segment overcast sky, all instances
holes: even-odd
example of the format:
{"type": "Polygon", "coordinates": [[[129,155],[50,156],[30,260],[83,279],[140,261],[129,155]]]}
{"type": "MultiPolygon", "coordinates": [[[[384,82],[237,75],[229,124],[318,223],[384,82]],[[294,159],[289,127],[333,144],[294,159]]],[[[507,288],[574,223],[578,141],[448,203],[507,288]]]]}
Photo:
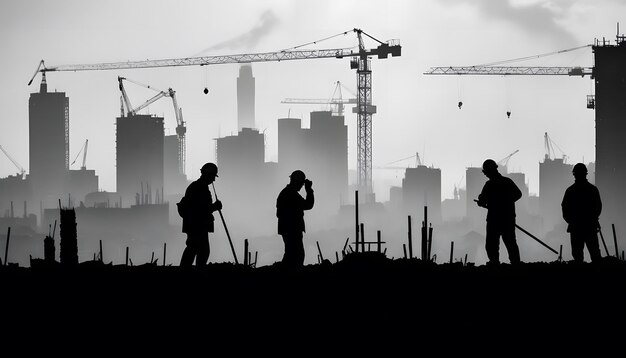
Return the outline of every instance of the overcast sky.
{"type": "MultiPolygon", "coordinates": [[[[276,51],[328,37],[357,27],[381,40],[400,39],[403,56],[384,60],[373,59],[373,102],[378,107],[373,130],[373,162],[376,167],[420,152],[426,164],[442,168],[442,198],[451,197],[455,183],[464,184],[465,167],[480,165],[485,158],[501,159],[519,148],[508,164],[514,170],[526,172],[531,192],[538,193],[538,163],[544,156],[543,133],[547,131],[572,162],[594,160],[594,113],[586,108],[586,95],[592,93],[592,83],[588,78],[552,77],[447,77],[422,75],[431,66],[472,65],[545,53],[592,43],[595,38],[606,37],[614,41],[619,14],[626,14],[626,2],[619,0],[506,0],[264,1],[89,1],[83,0],[29,1],[1,1],[0,6],[0,129],[0,143],[28,171],[28,94],[38,90],[39,76],[30,88],[26,84],[42,58],[48,66],[71,64],[276,51]],[[460,99],[464,104],[460,111],[456,105],[460,99]]],[[[86,139],[90,139],[87,167],[98,171],[101,189],[115,191],[115,117],[119,115],[118,74],[160,89],[174,88],[187,123],[188,174],[195,179],[203,163],[214,160],[214,138],[236,132],[236,83],[238,65],[48,74],[49,90],[65,91],[70,99],[70,163],[86,139]],[[201,93],[206,85],[210,91],[208,95],[201,93]]],[[[283,105],[279,102],[286,97],[329,98],[336,80],[355,90],[357,77],[346,58],[254,64],[257,127],[267,133],[266,161],[276,161],[276,122],[291,110],[291,116],[302,117],[308,125],[309,112],[322,106],[283,105]]],[[[592,66],[593,59],[590,47],[566,54],[523,63],[527,65],[592,66]]],[[[375,188],[380,199],[387,199],[389,185],[401,185],[402,171],[374,170],[375,188]]],[[[171,102],[162,100],[148,107],[151,113],[165,116],[166,133],[174,134],[175,120],[171,102]]],[[[348,111],[350,169],[356,168],[356,116],[348,111]]],[[[350,34],[308,48],[355,47],[356,35],[350,34]]],[[[128,84],[130,99],[137,104],[152,96],[153,92],[128,84]]],[[[0,160],[0,178],[17,172],[4,156],[0,160]]],[[[415,165],[411,160],[395,164],[415,165]]],[[[79,169],[80,159],[72,168],[79,169]]]]}

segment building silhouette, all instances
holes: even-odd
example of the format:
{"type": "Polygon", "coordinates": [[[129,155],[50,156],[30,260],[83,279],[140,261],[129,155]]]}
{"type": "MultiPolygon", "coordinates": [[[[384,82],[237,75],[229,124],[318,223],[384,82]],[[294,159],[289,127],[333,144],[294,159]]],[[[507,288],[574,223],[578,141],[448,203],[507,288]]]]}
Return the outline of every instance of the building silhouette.
{"type": "Polygon", "coordinates": [[[282,118],[278,120],[278,161],[280,176],[286,178],[295,169],[303,170],[309,178],[313,179],[316,192],[316,212],[335,213],[343,202],[348,202],[348,169],[347,158],[348,154],[347,129],[343,116],[334,116],[331,111],[316,111],[310,113],[310,128],[302,128],[302,119],[292,118],[282,118]]]}
{"type": "Polygon", "coordinates": [[[275,228],[275,199],[283,183],[276,177],[277,172],[276,163],[265,163],[265,138],[264,134],[255,129],[243,128],[237,134],[216,139],[216,160],[219,170],[219,177],[214,185],[219,188],[218,197],[224,204],[223,212],[229,216],[229,224],[238,228],[238,233],[247,236],[273,233],[275,228]]]}
{"type": "Polygon", "coordinates": [[[415,168],[407,168],[402,183],[402,192],[403,208],[405,212],[418,218],[423,217],[424,206],[428,206],[428,218],[431,223],[438,224],[442,222],[441,199],[441,170],[438,168],[428,167],[424,165],[419,165],[415,168]]]}
{"type": "Polygon", "coordinates": [[[179,162],[180,158],[178,151],[179,149],[179,139],[177,135],[168,135],[164,137],[163,164],[163,171],[164,189],[165,195],[168,195],[184,193],[187,185],[187,176],[180,171],[181,166],[179,162]]]}
{"type": "Polygon", "coordinates": [[[43,73],[39,92],[31,93],[29,100],[29,178],[32,189],[32,193],[36,201],[42,200],[45,207],[56,206],[57,199],[64,196],[69,168],[69,99],[64,92],[48,92],[45,73],[43,73]]]}
{"type": "Polygon", "coordinates": [[[242,130],[244,128],[255,128],[255,78],[253,77],[251,64],[244,64],[240,66],[239,72],[239,76],[237,79],[237,102],[238,124],[238,130],[242,130]]]}
{"type": "Polygon", "coordinates": [[[565,163],[564,159],[551,159],[546,156],[543,162],[539,162],[539,205],[540,215],[543,219],[543,228],[546,232],[552,230],[556,225],[564,223],[562,216],[561,204],[565,190],[573,183],[572,169],[572,165],[565,163]]]}
{"type": "Polygon", "coordinates": [[[137,203],[136,195],[141,193],[142,197],[148,193],[161,192],[164,182],[164,137],[163,118],[151,115],[136,114],[118,117],[116,121],[116,165],[117,193],[122,196],[123,207],[137,203]]]}
{"type": "Polygon", "coordinates": [[[473,225],[483,225],[486,217],[486,210],[478,206],[474,200],[477,200],[487,179],[482,172],[482,168],[478,167],[468,167],[466,170],[466,219],[473,225]]]}
{"type": "Polygon", "coordinates": [[[626,160],[623,155],[626,151],[626,120],[626,107],[623,102],[626,97],[626,37],[618,35],[616,44],[598,41],[592,48],[594,53],[594,63],[593,78],[595,82],[595,95],[597,100],[595,104],[596,156],[595,181],[602,196],[603,210],[600,219],[604,226],[609,226],[614,222],[618,227],[626,212],[626,160]]]}

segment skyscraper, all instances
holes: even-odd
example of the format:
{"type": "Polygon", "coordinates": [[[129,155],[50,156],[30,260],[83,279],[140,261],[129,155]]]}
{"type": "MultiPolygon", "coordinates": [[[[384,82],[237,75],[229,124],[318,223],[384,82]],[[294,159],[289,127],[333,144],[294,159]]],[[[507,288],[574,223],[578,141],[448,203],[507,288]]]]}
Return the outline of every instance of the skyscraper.
{"type": "Polygon", "coordinates": [[[237,98],[238,120],[238,130],[240,131],[244,128],[255,128],[255,78],[253,77],[251,64],[243,64],[239,70],[239,76],[237,79],[237,98]]]}
{"type": "Polygon", "coordinates": [[[65,183],[67,179],[69,167],[69,99],[64,92],[48,92],[45,73],[43,73],[39,92],[31,93],[29,101],[29,176],[33,190],[34,199],[43,201],[46,206],[56,205],[56,200],[63,196],[65,183]]]}
{"type": "Polygon", "coordinates": [[[161,192],[164,181],[164,136],[163,117],[136,114],[117,118],[116,125],[116,134],[117,192],[121,195],[125,207],[136,202],[136,194],[150,195],[153,199],[157,192],[161,192]]]}

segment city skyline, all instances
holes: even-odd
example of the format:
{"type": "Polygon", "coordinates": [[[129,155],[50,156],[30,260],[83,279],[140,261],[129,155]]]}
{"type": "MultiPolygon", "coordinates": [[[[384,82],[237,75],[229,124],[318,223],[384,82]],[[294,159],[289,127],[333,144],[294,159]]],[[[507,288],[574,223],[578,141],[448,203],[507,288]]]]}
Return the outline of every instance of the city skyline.
{"type": "MultiPolygon", "coordinates": [[[[0,135],[0,143],[29,172],[28,153],[27,97],[38,89],[39,77],[30,88],[25,85],[41,57],[48,65],[256,52],[280,50],[358,27],[383,40],[398,38],[403,48],[402,57],[373,62],[373,102],[379,110],[374,116],[373,151],[374,167],[420,152],[425,164],[442,169],[442,199],[451,198],[454,185],[461,181],[466,167],[477,166],[488,156],[498,160],[517,149],[521,150],[509,162],[509,170],[525,172],[531,193],[538,193],[539,161],[544,158],[543,133],[547,132],[569,156],[570,163],[594,160],[593,112],[585,108],[585,96],[591,93],[591,81],[587,78],[496,77],[430,77],[421,75],[431,66],[474,64],[549,52],[590,43],[602,35],[613,41],[617,19],[609,18],[624,6],[612,1],[516,1],[489,7],[486,2],[449,1],[414,4],[406,2],[366,2],[361,5],[344,1],[314,6],[307,2],[289,3],[277,2],[249,3],[246,12],[238,12],[228,5],[212,3],[214,12],[205,16],[237,16],[236,24],[206,25],[202,15],[189,10],[203,8],[201,3],[183,2],[168,20],[160,3],[150,7],[151,16],[125,23],[125,16],[111,19],[105,15],[116,6],[112,3],[96,14],[94,3],[63,2],[59,9],[47,9],[45,4],[3,4],[14,18],[3,20],[2,42],[7,44],[9,56],[1,61],[6,80],[0,101],[8,111],[1,124],[11,129],[0,135]],[[309,14],[325,14],[333,20],[321,27],[310,25],[309,14]],[[159,21],[181,24],[168,35],[157,31],[159,21]],[[186,36],[187,32],[197,32],[203,23],[212,36],[186,36]],[[68,32],[70,26],[84,27],[82,35],[68,32]],[[358,9],[355,15],[345,16],[353,8],[358,9]],[[50,20],[57,15],[68,22],[50,20]],[[602,12],[602,17],[582,16],[602,12]],[[458,100],[464,103],[462,110],[456,107],[458,100]],[[511,118],[506,118],[505,111],[512,111],[511,118]],[[362,15],[359,21],[349,19],[362,15]],[[26,26],[33,21],[38,26],[26,26]]],[[[96,170],[103,190],[115,191],[115,118],[119,112],[118,74],[160,89],[175,88],[188,125],[187,174],[194,180],[202,163],[214,160],[213,139],[237,132],[236,81],[239,65],[200,67],[48,74],[49,91],[65,92],[70,99],[70,161],[77,155],[85,139],[91,141],[87,167],[96,170]],[[206,86],[209,90],[208,96],[201,92],[206,86]]],[[[337,79],[349,88],[355,88],[355,76],[347,60],[332,59],[252,64],[257,88],[256,109],[257,127],[266,134],[266,161],[277,161],[277,120],[290,114],[308,123],[308,113],[322,108],[279,104],[285,97],[329,98],[337,79]]],[[[541,60],[543,65],[592,66],[590,48],[541,60]]],[[[386,200],[390,185],[400,185],[404,173],[374,170],[374,186],[378,198],[386,200]]],[[[356,116],[347,108],[349,169],[356,169],[356,116]]],[[[150,113],[165,116],[165,134],[174,134],[175,120],[170,102],[162,100],[150,106],[150,113]]],[[[349,34],[312,49],[354,46],[355,37],[349,34]]],[[[152,92],[132,88],[128,92],[135,103],[142,103],[152,92]]],[[[5,157],[0,170],[1,178],[17,172],[5,157]]]]}

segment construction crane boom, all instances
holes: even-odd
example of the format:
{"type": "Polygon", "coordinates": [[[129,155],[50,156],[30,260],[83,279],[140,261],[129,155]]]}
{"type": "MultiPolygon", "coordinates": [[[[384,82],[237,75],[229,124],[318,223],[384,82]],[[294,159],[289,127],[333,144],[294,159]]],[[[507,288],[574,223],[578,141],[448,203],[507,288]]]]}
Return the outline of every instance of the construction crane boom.
{"type": "Polygon", "coordinates": [[[315,99],[295,98],[286,98],[280,102],[286,104],[303,104],[308,105],[317,104],[330,105],[336,107],[335,113],[340,116],[344,116],[344,109],[345,105],[357,104],[357,98],[343,99],[341,89],[343,86],[340,81],[337,81],[333,95],[331,99],[323,99],[319,98],[315,99]]]}
{"type": "Polygon", "coordinates": [[[501,76],[524,75],[575,76],[579,76],[583,77],[586,75],[593,76],[593,69],[586,67],[538,67],[518,66],[514,67],[508,66],[461,66],[459,67],[431,67],[428,71],[423,74],[428,75],[497,75],[501,76]]]}
{"type": "MultiPolygon", "coordinates": [[[[236,63],[275,62],[295,60],[351,57],[350,68],[357,70],[357,107],[354,112],[357,113],[358,122],[357,141],[357,158],[358,186],[368,194],[372,194],[372,114],[376,113],[375,106],[371,106],[371,56],[375,56],[379,59],[401,56],[401,48],[399,40],[395,39],[383,42],[366,33],[360,29],[356,28],[333,36],[347,35],[350,31],[356,33],[359,45],[358,51],[348,48],[342,48],[315,50],[301,50],[302,45],[286,50],[273,52],[229,55],[208,56],[153,60],[117,62],[90,64],[62,65],[46,67],[43,59],[28,83],[30,85],[39,72],[85,71],[102,70],[114,70],[148,68],[183,66],[199,66],[236,63]],[[363,34],[379,44],[376,48],[366,49],[363,39],[363,34]]],[[[309,44],[320,42],[316,41],[309,44]]]]}
{"type": "Polygon", "coordinates": [[[19,171],[19,175],[23,178],[25,174],[25,169],[14,159],[12,157],[0,144],[0,149],[5,155],[13,164],[18,170],[19,171]]]}

